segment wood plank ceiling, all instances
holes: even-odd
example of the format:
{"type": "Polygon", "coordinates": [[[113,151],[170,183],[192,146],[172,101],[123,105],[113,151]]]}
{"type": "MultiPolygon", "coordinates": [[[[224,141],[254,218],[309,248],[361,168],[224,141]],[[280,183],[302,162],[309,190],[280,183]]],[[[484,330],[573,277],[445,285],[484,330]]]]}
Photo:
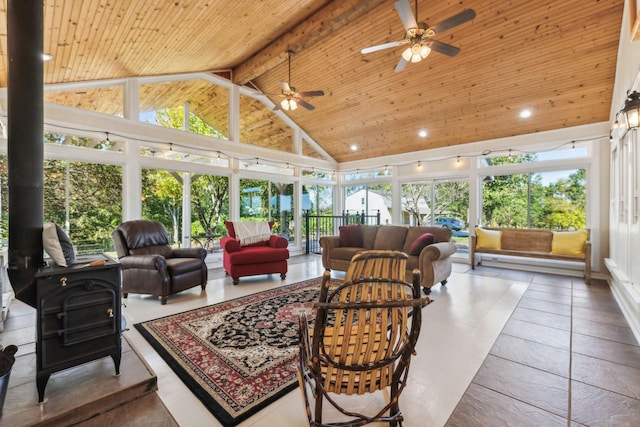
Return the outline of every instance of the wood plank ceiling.
{"type": "MultiPolygon", "coordinates": [[[[316,108],[313,112],[300,108],[288,114],[338,162],[389,155],[608,121],[624,0],[535,0],[531,1],[459,0],[418,0],[418,20],[433,24],[471,7],[476,11],[476,18],[440,35],[437,39],[462,48],[460,54],[453,58],[434,52],[422,62],[408,65],[402,73],[393,72],[403,48],[394,48],[362,56],[362,48],[404,38],[404,31],[392,0],[246,0],[232,1],[158,0],[45,0],[45,51],[55,57],[44,66],[46,84],[206,71],[229,70],[234,82],[253,86],[266,93],[280,93],[279,80],[287,80],[287,50],[292,48],[291,83],[301,91],[324,89],[326,96],[309,99],[316,108]],[[532,108],[533,116],[525,121],[517,117],[520,108],[532,108]],[[425,139],[418,136],[420,128],[429,131],[425,139]],[[353,143],[361,148],[351,152],[353,143]]],[[[0,87],[7,87],[6,0],[0,6],[0,87]]],[[[109,96],[105,90],[79,93],[66,102],[78,106],[95,103],[94,95],[115,103],[122,95],[109,96]]],[[[203,106],[208,92],[194,83],[182,98],[203,106]]],[[[155,100],[171,100],[172,85],[168,85],[166,95],[155,93],[155,100]]]]}

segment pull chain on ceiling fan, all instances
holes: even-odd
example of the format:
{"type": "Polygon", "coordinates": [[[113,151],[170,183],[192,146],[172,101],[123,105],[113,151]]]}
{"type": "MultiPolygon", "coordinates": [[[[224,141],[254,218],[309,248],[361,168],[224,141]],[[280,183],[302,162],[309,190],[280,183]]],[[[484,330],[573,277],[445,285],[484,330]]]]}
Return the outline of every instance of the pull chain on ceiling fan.
{"type": "Polygon", "coordinates": [[[428,56],[432,50],[453,57],[459,53],[460,48],[448,44],[434,39],[436,35],[475,18],[476,15],[474,9],[467,9],[431,27],[424,22],[417,22],[418,8],[418,0],[415,1],[415,16],[413,13],[408,0],[397,0],[395,3],[395,8],[403,24],[405,31],[405,36],[403,40],[395,41],[361,49],[362,54],[370,53],[385,49],[410,44],[403,52],[402,56],[395,68],[396,72],[402,71],[409,62],[415,63],[420,61],[428,56]]]}
{"type": "Polygon", "coordinates": [[[295,87],[290,85],[291,77],[291,56],[293,55],[293,51],[289,50],[287,51],[288,61],[288,82],[280,81],[282,91],[278,96],[285,98],[280,103],[275,105],[274,110],[278,110],[280,109],[293,111],[300,105],[309,110],[313,110],[315,107],[303,99],[305,97],[324,96],[324,92],[321,90],[297,92],[295,87]]]}

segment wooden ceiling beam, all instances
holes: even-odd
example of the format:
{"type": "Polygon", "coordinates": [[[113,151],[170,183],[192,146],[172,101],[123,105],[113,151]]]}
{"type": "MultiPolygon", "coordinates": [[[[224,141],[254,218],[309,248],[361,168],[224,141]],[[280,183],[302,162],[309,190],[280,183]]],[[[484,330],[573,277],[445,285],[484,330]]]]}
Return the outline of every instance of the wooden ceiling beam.
{"type": "Polygon", "coordinates": [[[378,6],[386,2],[386,0],[342,0],[331,2],[309,17],[293,29],[287,32],[262,49],[256,54],[238,66],[233,71],[233,79],[236,84],[243,85],[281,64],[287,60],[287,51],[300,52],[312,46],[330,34],[335,32],[347,24],[356,20],[378,6]]]}

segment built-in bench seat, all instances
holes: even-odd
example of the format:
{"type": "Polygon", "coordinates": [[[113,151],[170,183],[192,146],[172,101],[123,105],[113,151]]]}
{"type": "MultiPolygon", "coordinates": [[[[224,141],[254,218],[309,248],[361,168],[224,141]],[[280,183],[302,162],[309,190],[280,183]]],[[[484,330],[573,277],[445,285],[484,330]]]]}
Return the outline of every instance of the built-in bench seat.
{"type": "Polygon", "coordinates": [[[473,270],[476,265],[476,254],[480,253],[565,261],[578,262],[584,263],[584,277],[587,284],[591,281],[591,243],[589,239],[589,230],[573,231],[556,231],[537,229],[483,228],[478,227],[475,234],[471,235],[470,259],[473,270]]]}

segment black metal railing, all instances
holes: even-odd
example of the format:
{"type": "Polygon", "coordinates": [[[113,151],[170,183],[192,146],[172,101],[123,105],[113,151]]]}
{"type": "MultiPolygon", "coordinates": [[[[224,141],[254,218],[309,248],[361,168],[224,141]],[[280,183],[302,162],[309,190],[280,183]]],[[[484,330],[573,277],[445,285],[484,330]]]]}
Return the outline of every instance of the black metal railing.
{"type": "Polygon", "coordinates": [[[352,224],[373,225],[380,225],[380,211],[378,210],[376,215],[366,215],[364,209],[361,213],[355,212],[356,213],[343,212],[342,215],[322,215],[312,214],[308,211],[304,211],[303,217],[304,223],[305,248],[306,254],[313,253],[321,253],[319,241],[322,236],[329,236],[338,234],[340,226],[352,224]]]}

